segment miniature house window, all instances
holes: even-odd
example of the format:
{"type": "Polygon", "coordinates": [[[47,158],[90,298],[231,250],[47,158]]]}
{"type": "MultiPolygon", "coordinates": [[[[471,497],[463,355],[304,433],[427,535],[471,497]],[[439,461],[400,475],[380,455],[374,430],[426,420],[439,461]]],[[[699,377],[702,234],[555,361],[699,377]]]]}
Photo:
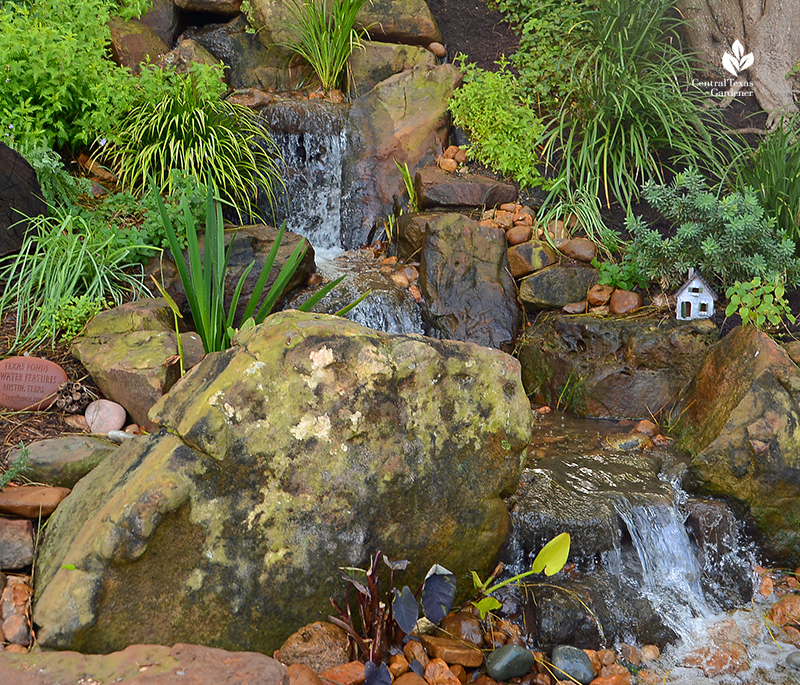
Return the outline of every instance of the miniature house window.
{"type": "Polygon", "coordinates": [[[689,288],[689,292],[696,294],[698,294],[702,292],[702,288],[699,286],[693,286],[689,288]]]}
{"type": "Polygon", "coordinates": [[[702,314],[708,314],[708,304],[702,301],[699,305],[699,313],[702,314]]]}

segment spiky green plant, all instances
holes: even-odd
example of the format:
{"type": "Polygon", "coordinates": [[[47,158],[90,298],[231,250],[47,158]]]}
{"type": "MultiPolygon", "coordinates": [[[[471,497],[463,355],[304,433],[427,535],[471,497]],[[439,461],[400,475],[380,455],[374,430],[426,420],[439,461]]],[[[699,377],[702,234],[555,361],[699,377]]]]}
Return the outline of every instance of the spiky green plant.
{"type": "Polygon", "coordinates": [[[202,183],[209,172],[213,175],[222,194],[247,213],[255,215],[254,202],[260,187],[266,194],[271,205],[275,203],[275,189],[283,184],[279,167],[280,154],[267,129],[261,126],[253,113],[244,106],[221,100],[192,71],[184,75],[175,75],[176,87],[159,99],[153,99],[144,91],[112,133],[103,149],[103,157],[111,162],[123,187],[139,193],[145,190],[148,177],[153,178],[159,191],[169,193],[173,190],[170,172],[174,169],[183,170],[202,183]]]}
{"type": "Polygon", "coordinates": [[[354,28],[356,17],[365,0],[332,0],[329,12],[325,0],[291,0],[286,4],[291,16],[287,27],[289,36],[280,43],[308,64],[316,74],[324,91],[329,91],[340,86],[342,74],[353,51],[362,46],[362,41],[367,35],[366,29],[358,30],[354,28]]]}

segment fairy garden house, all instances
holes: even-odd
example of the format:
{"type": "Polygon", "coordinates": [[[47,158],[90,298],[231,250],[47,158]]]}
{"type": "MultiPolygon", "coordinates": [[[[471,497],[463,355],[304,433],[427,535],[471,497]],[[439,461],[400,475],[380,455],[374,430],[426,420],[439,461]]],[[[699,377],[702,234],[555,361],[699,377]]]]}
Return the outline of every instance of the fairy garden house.
{"type": "Polygon", "coordinates": [[[712,317],[714,313],[714,302],[718,297],[702,276],[693,269],[689,269],[689,274],[687,280],[679,289],[676,294],[676,315],[679,320],[688,320],[708,318],[712,317]]]}

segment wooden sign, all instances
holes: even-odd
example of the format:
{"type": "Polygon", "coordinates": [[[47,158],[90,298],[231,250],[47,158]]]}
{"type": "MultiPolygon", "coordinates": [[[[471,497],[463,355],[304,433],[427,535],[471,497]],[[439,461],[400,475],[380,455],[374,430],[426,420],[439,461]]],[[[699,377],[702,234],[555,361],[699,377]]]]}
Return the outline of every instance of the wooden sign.
{"type": "Polygon", "coordinates": [[[34,357],[11,357],[0,361],[0,407],[13,410],[40,410],[48,408],[55,399],[55,395],[59,385],[67,380],[66,374],[60,366],[46,359],[34,357]]]}

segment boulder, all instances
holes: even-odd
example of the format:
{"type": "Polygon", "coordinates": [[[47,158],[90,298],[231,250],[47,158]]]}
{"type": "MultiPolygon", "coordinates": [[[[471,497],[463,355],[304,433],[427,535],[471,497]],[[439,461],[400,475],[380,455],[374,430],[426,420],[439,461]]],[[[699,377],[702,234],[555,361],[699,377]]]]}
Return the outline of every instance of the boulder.
{"type": "Polygon", "coordinates": [[[166,430],[122,444],[116,453],[81,480],[51,519],[37,567],[35,609],[38,641],[46,648],[107,652],[141,641],[170,644],[180,641],[272,653],[294,629],[330,614],[329,596],[344,594],[338,566],[364,566],[376,549],[411,562],[401,582],[416,587],[434,561],[442,564],[460,578],[472,569],[487,573],[508,531],[508,514],[502,498],[515,491],[521,460],[532,435],[532,415],[520,381],[518,362],[508,355],[475,345],[377,333],[337,317],[283,311],[236,335],[234,348],[209,355],[154,406],[149,417],[166,430]]]}
{"type": "Polygon", "coordinates": [[[520,281],[519,288],[519,299],[527,310],[535,311],[545,309],[559,309],[568,304],[581,301],[586,299],[588,289],[596,282],[598,274],[595,269],[588,267],[580,267],[576,268],[557,265],[553,265],[535,272],[520,281]]]}
{"type": "MultiPolygon", "coordinates": [[[[29,469],[24,473],[31,481],[47,483],[56,486],[71,488],[85,475],[116,450],[116,446],[100,438],[82,435],[65,435],[61,437],[35,441],[26,446],[29,462],[29,469]]],[[[13,449],[9,454],[9,464],[20,458],[21,450],[13,449]]]]}
{"type": "Polygon", "coordinates": [[[595,418],[619,419],[647,418],[676,399],[681,389],[687,385],[700,367],[704,355],[718,339],[717,327],[710,321],[680,322],[673,318],[616,319],[606,320],[592,316],[567,316],[553,314],[544,319],[540,318],[534,331],[525,336],[518,352],[526,391],[534,401],[553,406],[560,401],[579,415],[595,418]]]}
{"type": "Polygon", "coordinates": [[[442,40],[442,35],[425,0],[373,0],[364,3],[356,18],[356,26],[366,28],[372,37],[395,43],[425,45],[442,40]]]}
{"type": "Polygon", "coordinates": [[[513,279],[508,272],[505,236],[502,230],[483,226],[461,214],[441,214],[427,224],[423,248],[420,257],[420,289],[424,298],[423,315],[432,334],[446,339],[459,340],[510,351],[519,326],[519,313],[513,279]]]}
{"type": "Polygon", "coordinates": [[[687,486],[697,493],[724,498],[733,502],[753,519],[765,550],[773,562],[796,565],[800,562],[800,451],[800,371],[781,346],[753,326],[738,327],[712,348],[674,414],[681,419],[677,429],[684,433],[677,445],[692,454],[687,486]]]}
{"type": "Polygon", "coordinates": [[[436,58],[430,51],[418,46],[376,42],[367,42],[361,50],[355,50],[350,59],[350,66],[352,78],[352,86],[355,93],[363,95],[380,82],[396,74],[422,64],[433,66],[437,64],[436,58]]]}
{"type": "Polygon", "coordinates": [[[141,63],[149,60],[154,63],[163,55],[169,52],[169,46],[151,29],[139,20],[133,19],[125,20],[118,17],[112,17],[109,22],[111,37],[110,49],[112,58],[116,64],[130,69],[137,76],[141,70],[141,63]]]}
{"type": "Polygon", "coordinates": [[[59,683],[109,683],[124,682],[133,685],[248,685],[290,685],[286,668],[275,660],[262,654],[240,651],[227,651],[189,644],[176,644],[172,647],[149,644],[129,646],[122,651],[106,655],[66,652],[0,653],[0,672],[9,677],[15,685],[55,685],[59,683]]]}
{"type": "Polygon", "coordinates": [[[180,367],[174,360],[178,350],[173,315],[164,299],[144,299],[102,312],[92,320],[72,343],[72,353],[83,364],[105,396],[123,406],[136,423],[151,431],[158,427],[147,418],[150,408],[180,377],[180,367]]]}
{"type": "Polygon", "coordinates": [[[15,150],[0,142],[0,256],[18,251],[29,228],[30,220],[40,215],[47,215],[47,207],[42,198],[42,192],[36,173],[24,157],[15,150]]]}
{"type": "Polygon", "coordinates": [[[189,39],[184,39],[172,50],[161,57],[156,63],[160,68],[171,67],[178,73],[186,73],[190,71],[192,65],[196,63],[212,66],[220,62],[210,52],[197,42],[189,39]]]}
{"type": "Polygon", "coordinates": [[[176,6],[182,10],[186,11],[222,15],[238,15],[241,9],[242,0],[173,0],[176,6]]]}
{"type": "Polygon", "coordinates": [[[416,170],[415,187],[423,207],[441,206],[454,208],[459,207],[494,207],[516,200],[517,190],[513,185],[477,174],[461,177],[446,173],[434,165],[416,170]]]}
{"type": "Polygon", "coordinates": [[[140,18],[141,22],[155,33],[169,46],[173,45],[178,34],[180,19],[178,10],[175,4],[172,0],[152,0],[151,8],[140,18]]]}

